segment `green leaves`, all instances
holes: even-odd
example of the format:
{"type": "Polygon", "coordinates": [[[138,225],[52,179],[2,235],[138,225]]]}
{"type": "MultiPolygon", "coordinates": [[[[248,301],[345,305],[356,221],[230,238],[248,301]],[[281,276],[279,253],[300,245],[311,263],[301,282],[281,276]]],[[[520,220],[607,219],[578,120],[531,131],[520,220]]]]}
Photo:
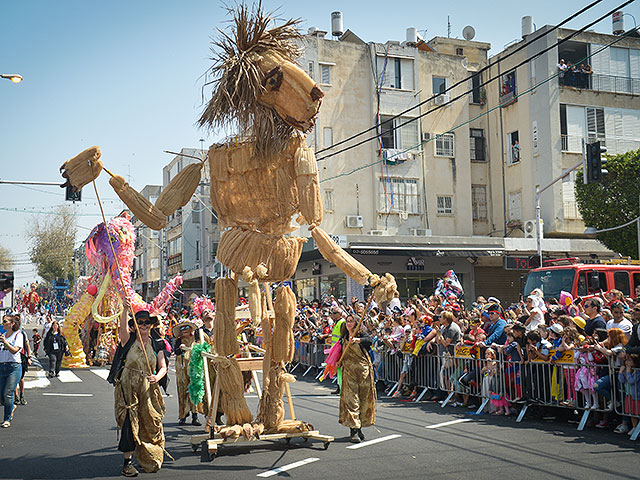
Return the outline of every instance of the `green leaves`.
{"type": "MultiPolygon", "coordinates": [[[[578,171],[575,190],[578,208],[586,226],[602,229],[614,227],[629,222],[640,215],[640,149],[615,156],[608,157],[607,166],[609,173],[602,183],[583,185],[583,172],[578,171]]],[[[619,230],[598,234],[597,239],[608,248],[625,256],[637,257],[638,244],[636,223],[619,230]]]]}

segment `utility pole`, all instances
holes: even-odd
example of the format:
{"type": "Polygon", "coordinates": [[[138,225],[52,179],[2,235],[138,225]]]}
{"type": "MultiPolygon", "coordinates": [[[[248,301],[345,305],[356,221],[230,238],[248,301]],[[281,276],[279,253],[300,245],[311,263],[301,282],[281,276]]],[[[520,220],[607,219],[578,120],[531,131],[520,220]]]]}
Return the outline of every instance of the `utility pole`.
{"type": "MultiPolygon", "coordinates": [[[[207,296],[207,268],[206,245],[206,236],[205,221],[206,217],[205,212],[204,199],[204,180],[200,184],[201,207],[200,216],[200,227],[201,231],[200,250],[200,260],[202,271],[202,292],[203,296],[207,296]]],[[[200,139],[201,147],[201,154],[204,158],[204,139],[200,139]]]]}

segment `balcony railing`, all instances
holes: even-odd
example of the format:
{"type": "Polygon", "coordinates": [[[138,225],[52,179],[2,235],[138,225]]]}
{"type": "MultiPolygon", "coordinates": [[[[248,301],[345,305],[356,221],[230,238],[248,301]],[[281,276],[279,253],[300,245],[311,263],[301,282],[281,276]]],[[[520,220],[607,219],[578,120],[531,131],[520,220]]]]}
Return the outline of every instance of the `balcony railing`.
{"type": "Polygon", "coordinates": [[[591,143],[596,141],[600,141],[602,146],[607,147],[607,153],[613,155],[625,153],[629,151],[635,150],[640,148],[640,139],[608,137],[587,137],[568,135],[561,135],[561,147],[563,152],[572,153],[582,153],[582,140],[584,139],[586,143],[591,143]]]}
{"type": "Polygon", "coordinates": [[[565,72],[559,76],[559,84],[562,86],[572,87],[580,89],[587,89],[596,91],[617,93],[640,94],[640,78],[634,78],[600,74],[587,74],[579,72],[565,72]]]}

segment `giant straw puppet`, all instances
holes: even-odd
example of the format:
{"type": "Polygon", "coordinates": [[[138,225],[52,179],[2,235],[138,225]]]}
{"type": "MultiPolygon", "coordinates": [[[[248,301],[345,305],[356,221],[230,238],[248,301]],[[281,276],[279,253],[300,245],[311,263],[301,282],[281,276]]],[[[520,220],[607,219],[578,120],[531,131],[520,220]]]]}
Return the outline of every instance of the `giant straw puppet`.
{"type": "Polygon", "coordinates": [[[96,321],[102,324],[109,324],[118,320],[123,308],[122,297],[126,294],[131,302],[133,311],[147,310],[153,315],[164,311],[173,294],[183,281],[181,276],[174,277],[151,303],[146,303],[131,287],[131,274],[134,256],[135,233],[127,212],[110,220],[107,226],[102,222],[94,228],[87,239],[85,248],[88,260],[97,271],[87,281],[80,298],[72,307],[66,317],[62,329],[68,341],[71,355],[63,358],[63,367],[74,368],[87,366],[82,343],[78,331],[87,321],[96,321]],[[116,254],[115,258],[109,241],[109,235],[116,254]],[[122,283],[118,272],[122,272],[122,283]]]}
{"type": "MultiPolygon", "coordinates": [[[[242,4],[230,10],[233,17],[229,31],[220,31],[220,38],[213,44],[212,95],[199,121],[201,126],[210,128],[236,126],[240,134],[225,143],[211,146],[208,155],[211,183],[211,201],[224,231],[217,252],[218,259],[235,274],[216,282],[216,302],[215,345],[219,355],[231,356],[239,353],[234,327],[238,277],[242,276],[251,285],[249,302],[253,321],[262,321],[266,352],[264,363],[264,394],[259,407],[258,418],[268,432],[295,431],[306,428],[301,422],[285,422],[282,398],[286,383],[294,379],[284,372],[284,364],[292,359],[294,345],[292,330],[296,301],[290,287],[279,287],[273,306],[268,284],[293,277],[306,239],[289,235],[297,228],[292,221],[308,226],[321,254],[359,284],[373,286],[377,303],[392,298],[396,288],[395,281],[389,273],[381,277],[372,273],[337,245],[320,227],[323,212],[315,154],[305,143],[305,134],[313,128],[324,94],[315,82],[295,62],[300,54],[298,20],[291,20],[276,26],[272,17],[258,5],[252,9],[242,4]],[[259,283],[265,284],[267,295],[260,293],[259,283]],[[275,321],[266,311],[275,311],[275,321]]],[[[154,205],[129,186],[122,177],[111,173],[103,167],[98,147],[93,147],[66,162],[61,168],[68,184],[79,189],[97,177],[102,169],[111,175],[110,184],[137,217],[154,230],[165,226],[167,217],[189,201],[199,182],[203,163],[195,163],[182,170],[164,189],[154,205]]],[[[231,405],[222,405],[229,426],[251,421],[240,385],[226,385],[222,383],[223,399],[231,405]]],[[[226,367],[228,378],[241,379],[239,368],[231,358],[226,367]]]]}

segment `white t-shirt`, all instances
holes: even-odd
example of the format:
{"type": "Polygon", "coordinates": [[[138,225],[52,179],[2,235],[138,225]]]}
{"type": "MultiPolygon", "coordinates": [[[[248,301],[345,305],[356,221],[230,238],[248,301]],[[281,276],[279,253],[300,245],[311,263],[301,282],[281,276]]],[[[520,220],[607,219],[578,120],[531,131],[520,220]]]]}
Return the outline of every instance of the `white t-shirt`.
{"type": "Polygon", "coordinates": [[[533,308],[530,313],[531,319],[529,323],[526,327],[526,331],[532,331],[537,329],[541,325],[545,324],[544,316],[539,308],[533,308]]]}
{"type": "Polygon", "coordinates": [[[621,322],[616,323],[614,319],[609,320],[606,325],[607,331],[614,328],[618,328],[622,330],[629,339],[631,335],[633,325],[629,319],[623,318],[621,322]]]}
{"type": "Polygon", "coordinates": [[[3,342],[0,342],[0,363],[8,363],[12,362],[21,363],[20,351],[23,347],[23,338],[22,332],[19,330],[9,335],[5,335],[7,342],[14,347],[18,347],[21,349],[14,354],[7,350],[3,342]]]}

